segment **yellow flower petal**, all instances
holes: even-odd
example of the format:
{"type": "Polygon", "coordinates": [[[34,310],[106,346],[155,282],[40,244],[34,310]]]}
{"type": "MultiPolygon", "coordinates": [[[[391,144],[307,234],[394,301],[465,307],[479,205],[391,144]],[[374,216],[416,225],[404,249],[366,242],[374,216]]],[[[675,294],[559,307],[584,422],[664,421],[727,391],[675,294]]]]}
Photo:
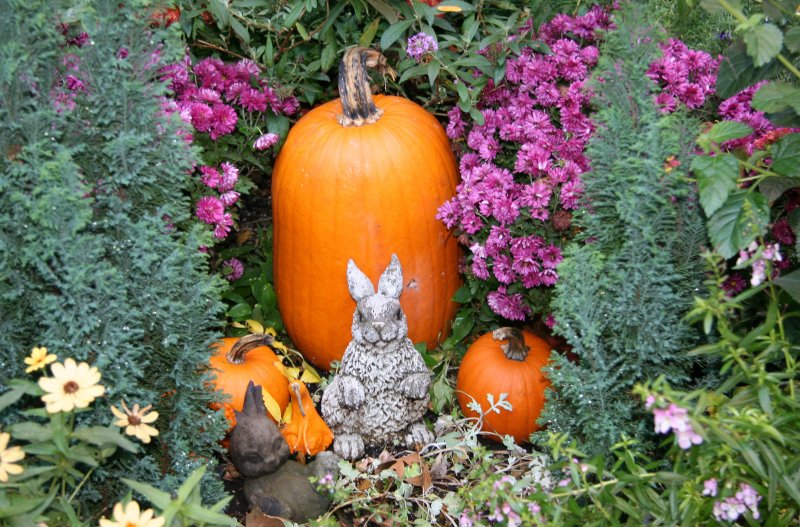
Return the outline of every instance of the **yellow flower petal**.
{"type": "Polygon", "coordinates": [[[158,416],[159,416],[158,412],[154,411],[150,411],[150,412],[141,416],[140,419],[142,423],[151,423],[157,420],[158,416]]]}

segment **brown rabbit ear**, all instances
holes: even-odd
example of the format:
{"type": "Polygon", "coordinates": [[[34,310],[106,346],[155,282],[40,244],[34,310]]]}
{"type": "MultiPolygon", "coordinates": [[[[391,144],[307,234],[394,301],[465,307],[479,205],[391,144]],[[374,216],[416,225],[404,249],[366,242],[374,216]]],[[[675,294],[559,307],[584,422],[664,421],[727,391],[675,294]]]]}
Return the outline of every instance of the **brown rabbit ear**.
{"type": "Polygon", "coordinates": [[[266,415],[266,408],[263,401],[262,388],[260,385],[255,385],[253,381],[251,380],[248,385],[245,395],[242,414],[250,416],[266,415]]]}

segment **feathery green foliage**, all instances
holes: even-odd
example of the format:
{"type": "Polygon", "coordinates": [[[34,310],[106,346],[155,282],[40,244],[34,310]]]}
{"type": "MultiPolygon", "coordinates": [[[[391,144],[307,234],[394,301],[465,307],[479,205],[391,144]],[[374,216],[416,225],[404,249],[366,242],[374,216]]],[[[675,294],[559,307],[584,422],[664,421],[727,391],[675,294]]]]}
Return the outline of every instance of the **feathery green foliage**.
{"type": "Polygon", "coordinates": [[[552,431],[569,432],[592,453],[605,451],[623,435],[644,438],[652,424],[641,415],[641,405],[630,392],[635,383],[663,374],[677,385],[688,382],[690,362],[685,353],[696,341],[695,333],[682,318],[702,280],[702,261],[697,257],[704,241],[703,226],[691,186],[681,177],[698,125],[683,115],[661,115],[653,102],[654,85],[644,73],[659,52],[653,31],[634,7],[627,7],[614,18],[619,28],[608,34],[594,78],[597,130],[587,148],[593,171],[584,176],[585,203],[577,218],[583,230],[581,238],[569,247],[558,270],[560,276],[553,305],[557,331],[572,345],[575,361],[556,354],[548,371],[553,384],[541,420],[552,431]],[[674,168],[673,158],[684,163],[674,168]]]}
{"type": "MultiPolygon", "coordinates": [[[[108,425],[112,420],[109,404],[152,404],[161,416],[155,424],[161,435],[138,456],[131,455],[95,472],[82,497],[101,507],[118,498],[123,476],[174,489],[198,464],[205,464],[225,429],[224,418],[207,407],[217,396],[207,390],[209,345],[217,338],[221,282],[208,276],[206,256],[198,249],[212,240],[192,218],[188,191],[197,154],[177,133],[181,125],[177,115],[163,116],[160,97],[167,91],[158,78],[158,67],[183,55],[178,29],[149,28],[145,2],[106,0],[85,3],[2,0],[0,67],[0,167],[0,368],[5,378],[25,376],[23,360],[34,346],[45,346],[62,361],[69,357],[98,366],[107,395],[78,417],[81,421],[108,425]],[[81,48],[66,42],[84,29],[91,40],[81,48]],[[76,76],[86,88],[69,90],[67,74],[76,76]],[[54,104],[60,92],[65,102],[74,94],[75,109],[54,104]],[[71,27],[67,39],[58,31],[61,22],[71,27]]],[[[218,482],[208,494],[220,493],[218,482]]]]}

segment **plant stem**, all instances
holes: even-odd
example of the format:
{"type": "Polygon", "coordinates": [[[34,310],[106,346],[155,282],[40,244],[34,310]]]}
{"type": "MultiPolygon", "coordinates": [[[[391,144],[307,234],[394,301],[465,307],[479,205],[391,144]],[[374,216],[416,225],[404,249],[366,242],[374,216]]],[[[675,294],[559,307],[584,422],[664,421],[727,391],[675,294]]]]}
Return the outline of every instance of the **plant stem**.
{"type": "MultiPolygon", "coordinates": [[[[577,497],[592,491],[601,489],[609,485],[615,484],[621,482],[616,478],[608,480],[587,487],[567,492],[554,493],[550,494],[550,498],[577,497]]],[[[646,473],[638,475],[641,479],[649,479],[655,477],[656,473],[646,473]]]]}

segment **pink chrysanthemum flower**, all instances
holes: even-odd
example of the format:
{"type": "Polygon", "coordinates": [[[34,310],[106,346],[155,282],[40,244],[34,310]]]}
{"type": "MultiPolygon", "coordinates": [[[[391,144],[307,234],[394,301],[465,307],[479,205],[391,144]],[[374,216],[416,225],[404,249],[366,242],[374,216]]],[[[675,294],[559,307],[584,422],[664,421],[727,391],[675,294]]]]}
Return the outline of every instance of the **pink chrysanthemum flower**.
{"type": "Polygon", "coordinates": [[[252,147],[256,150],[265,150],[273,146],[278,142],[279,138],[278,134],[270,133],[261,135],[254,143],[252,147]]]}
{"type": "Polygon", "coordinates": [[[196,216],[205,223],[210,224],[216,224],[223,220],[224,210],[225,207],[223,202],[219,198],[212,196],[204,196],[198,200],[196,207],[196,216]]]}

